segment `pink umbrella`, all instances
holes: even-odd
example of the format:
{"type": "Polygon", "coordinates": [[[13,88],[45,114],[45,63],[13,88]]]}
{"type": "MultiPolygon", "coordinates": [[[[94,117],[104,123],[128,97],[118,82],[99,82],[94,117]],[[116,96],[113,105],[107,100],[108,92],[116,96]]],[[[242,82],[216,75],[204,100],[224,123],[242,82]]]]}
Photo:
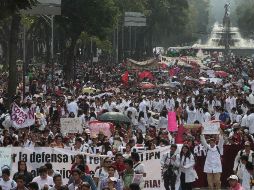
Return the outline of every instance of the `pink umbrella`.
{"type": "Polygon", "coordinates": [[[156,87],[154,84],[150,83],[141,83],[140,86],[141,89],[151,89],[156,87]]]}
{"type": "Polygon", "coordinates": [[[228,77],[229,74],[224,71],[216,71],[215,73],[216,77],[219,77],[224,78],[228,77]]]}

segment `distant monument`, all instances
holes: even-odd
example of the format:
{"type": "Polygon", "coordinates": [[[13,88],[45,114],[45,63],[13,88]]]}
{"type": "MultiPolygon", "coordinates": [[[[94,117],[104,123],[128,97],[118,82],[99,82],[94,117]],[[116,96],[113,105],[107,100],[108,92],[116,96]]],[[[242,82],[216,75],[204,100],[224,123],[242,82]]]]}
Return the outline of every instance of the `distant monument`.
{"type": "Polygon", "coordinates": [[[237,27],[231,27],[230,16],[230,3],[226,3],[224,7],[225,10],[222,24],[216,23],[215,23],[213,27],[209,38],[207,42],[205,43],[197,43],[192,46],[193,49],[201,49],[211,51],[217,51],[224,52],[224,55],[226,60],[224,61],[229,61],[230,56],[230,52],[232,52],[238,55],[252,55],[254,50],[254,41],[252,40],[247,40],[243,38],[242,37],[237,27]]]}
{"type": "Polygon", "coordinates": [[[224,55],[225,60],[226,62],[229,61],[230,57],[230,43],[231,39],[230,30],[230,3],[226,3],[228,4],[225,4],[224,9],[225,7],[225,12],[223,20],[224,35],[221,37],[223,37],[222,40],[224,43],[225,50],[224,55]]]}

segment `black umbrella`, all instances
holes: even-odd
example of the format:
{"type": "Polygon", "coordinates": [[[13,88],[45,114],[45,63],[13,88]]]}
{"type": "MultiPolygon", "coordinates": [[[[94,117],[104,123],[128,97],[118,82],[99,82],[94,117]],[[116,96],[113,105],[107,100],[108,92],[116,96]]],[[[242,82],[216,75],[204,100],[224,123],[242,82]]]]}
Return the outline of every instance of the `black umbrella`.
{"type": "Polygon", "coordinates": [[[131,121],[130,120],[127,116],[119,112],[107,112],[103,114],[99,116],[98,115],[98,120],[101,121],[116,122],[121,123],[125,123],[130,124],[131,121]]]}

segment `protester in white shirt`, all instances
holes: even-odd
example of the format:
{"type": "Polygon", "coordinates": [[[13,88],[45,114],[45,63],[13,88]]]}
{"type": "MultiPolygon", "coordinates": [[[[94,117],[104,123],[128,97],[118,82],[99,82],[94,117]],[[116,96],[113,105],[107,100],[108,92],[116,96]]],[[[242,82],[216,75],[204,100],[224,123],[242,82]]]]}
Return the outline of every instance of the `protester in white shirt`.
{"type": "Polygon", "coordinates": [[[212,189],[220,189],[221,187],[221,181],[220,179],[222,171],[221,155],[223,155],[223,149],[224,141],[222,132],[220,133],[218,145],[216,145],[216,143],[215,139],[211,138],[208,144],[203,134],[200,136],[202,145],[207,149],[207,154],[205,163],[204,167],[204,171],[207,175],[207,179],[209,188],[212,189]]]}
{"type": "Polygon", "coordinates": [[[89,146],[88,144],[83,144],[82,145],[83,141],[81,138],[77,138],[76,137],[74,146],[71,147],[71,150],[81,152],[88,152],[89,146]]]}
{"type": "Polygon", "coordinates": [[[47,171],[48,173],[47,167],[45,166],[43,166],[39,168],[39,176],[35,177],[32,181],[32,182],[36,182],[38,185],[40,190],[41,189],[53,187],[54,184],[53,179],[52,177],[48,176],[47,171]]]}
{"type": "Polygon", "coordinates": [[[10,190],[16,188],[17,186],[16,182],[10,178],[10,170],[7,168],[6,168],[2,170],[2,178],[0,178],[0,185],[2,189],[3,190],[10,190]]]}
{"type": "Polygon", "coordinates": [[[139,114],[138,121],[138,127],[141,131],[142,130],[143,135],[145,133],[146,133],[147,124],[144,117],[144,112],[141,111],[139,114]]]}
{"type": "Polygon", "coordinates": [[[71,101],[69,102],[71,103],[67,104],[67,109],[69,113],[73,112],[76,118],[78,114],[78,110],[79,108],[77,102],[76,102],[71,98],[73,97],[69,97],[67,98],[71,101]]]}
{"type": "Polygon", "coordinates": [[[243,166],[240,160],[241,156],[246,155],[248,157],[248,161],[251,162],[253,161],[253,156],[252,158],[253,151],[251,150],[251,146],[249,145],[251,145],[249,141],[247,141],[246,140],[244,149],[239,151],[236,156],[235,158],[233,170],[235,174],[236,173],[238,175],[239,175],[238,173],[241,169],[243,166]]]}
{"type": "Polygon", "coordinates": [[[242,166],[243,167],[239,168],[238,174],[237,174],[241,182],[242,186],[244,189],[245,190],[250,190],[250,175],[248,171],[246,169],[246,165],[248,162],[248,156],[244,155],[243,156],[242,155],[240,159],[241,161],[242,166]]]}
{"type": "Polygon", "coordinates": [[[138,116],[137,111],[137,110],[134,106],[133,108],[133,103],[130,103],[130,107],[128,108],[127,108],[126,112],[129,113],[127,112],[131,111],[131,119],[133,124],[135,125],[136,123],[136,117],[138,116]]]}
{"type": "Polygon", "coordinates": [[[254,108],[251,108],[250,110],[251,114],[247,116],[247,123],[246,127],[249,128],[249,132],[250,134],[254,134],[254,108]]]}
{"type": "Polygon", "coordinates": [[[146,177],[145,167],[144,164],[143,165],[140,161],[140,157],[138,153],[136,152],[132,152],[131,154],[131,158],[133,162],[134,166],[133,164],[134,173],[137,174],[142,174],[143,176],[140,181],[141,181],[140,186],[141,189],[143,189],[144,185],[144,177],[146,177]]]}
{"type": "Polygon", "coordinates": [[[142,112],[144,113],[144,118],[146,122],[148,118],[147,117],[147,105],[145,100],[142,100],[139,105],[139,113],[142,112]]]}
{"type": "Polygon", "coordinates": [[[187,124],[193,124],[195,122],[196,118],[196,108],[195,110],[194,106],[189,106],[191,107],[187,106],[186,110],[188,115],[187,122],[187,124]]]}
{"type": "Polygon", "coordinates": [[[248,83],[251,87],[252,92],[254,92],[254,80],[249,80],[248,83]]]}
{"type": "Polygon", "coordinates": [[[251,92],[247,98],[246,96],[246,100],[252,105],[254,105],[254,95],[253,94],[254,92],[252,92],[252,94],[251,92]]]}

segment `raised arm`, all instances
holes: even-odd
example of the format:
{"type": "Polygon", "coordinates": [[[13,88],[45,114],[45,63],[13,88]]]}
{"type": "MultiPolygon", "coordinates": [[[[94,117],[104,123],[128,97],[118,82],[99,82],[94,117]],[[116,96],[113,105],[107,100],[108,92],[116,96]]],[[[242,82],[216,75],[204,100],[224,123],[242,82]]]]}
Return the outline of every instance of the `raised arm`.
{"type": "Polygon", "coordinates": [[[224,139],[223,132],[220,128],[220,133],[219,138],[218,147],[220,151],[220,154],[223,155],[223,148],[225,140],[224,139]]]}
{"type": "Polygon", "coordinates": [[[203,126],[201,129],[201,136],[200,134],[201,144],[207,149],[211,148],[210,147],[207,142],[204,135],[203,133],[202,135],[203,131],[203,126]]]}

